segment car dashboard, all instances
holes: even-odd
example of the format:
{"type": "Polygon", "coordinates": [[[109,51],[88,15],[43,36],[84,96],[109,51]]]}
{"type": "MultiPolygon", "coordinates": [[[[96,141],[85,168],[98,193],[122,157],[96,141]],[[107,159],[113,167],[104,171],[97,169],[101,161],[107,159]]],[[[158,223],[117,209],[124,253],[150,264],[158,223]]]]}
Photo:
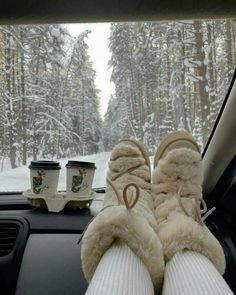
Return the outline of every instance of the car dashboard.
{"type": "Polygon", "coordinates": [[[80,239],[84,229],[93,216],[99,211],[105,194],[97,192],[97,197],[93,202],[90,209],[74,210],[66,208],[60,213],[50,213],[45,209],[31,207],[21,194],[0,195],[0,209],[1,211],[0,222],[0,294],[34,295],[38,294],[84,294],[87,287],[87,283],[84,277],[81,269],[80,254],[80,239]]]}
{"type": "MultiPolygon", "coordinates": [[[[30,205],[21,193],[0,193],[0,294],[7,295],[17,294],[18,295],[46,295],[51,294],[64,295],[85,294],[87,287],[87,283],[82,272],[80,257],[80,241],[84,230],[91,219],[101,210],[104,198],[105,188],[96,189],[96,196],[90,207],[86,209],[72,209],[66,206],[60,213],[51,213],[45,208],[36,208],[30,205]]],[[[210,195],[204,197],[209,209],[215,206],[216,210],[206,219],[205,224],[220,242],[224,251],[226,259],[226,270],[224,276],[226,281],[234,293],[236,293],[236,283],[234,279],[236,275],[236,238],[235,201],[236,183],[235,176],[236,158],[234,157],[210,195]]]]}
{"type": "MultiPolygon", "coordinates": [[[[46,208],[34,208],[28,202],[20,193],[2,194],[0,196],[0,294],[6,295],[10,295],[14,294],[19,295],[46,295],[53,294],[64,295],[85,294],[88,285],[82,272],[80,257],[81,237],[84,230],[89,222],[100,210],[102,206],[105,190],[97,190],[97,195],[90,208],[77,210],[66,208],[61,213],[54,213],[48,212],[46,208]]],[[[219,240],[224,250],[227,268],[224,277],[232,290],[236,290],[234,278],[236,273],[236,260],[235,239],[234,229],[229,227],[222,205],[219,204],[218,209],[206,219],[206,224],[211,231],[219,240]]],[[[229,189],[226,197],[234,200],[235,184],[229,189]]]]}

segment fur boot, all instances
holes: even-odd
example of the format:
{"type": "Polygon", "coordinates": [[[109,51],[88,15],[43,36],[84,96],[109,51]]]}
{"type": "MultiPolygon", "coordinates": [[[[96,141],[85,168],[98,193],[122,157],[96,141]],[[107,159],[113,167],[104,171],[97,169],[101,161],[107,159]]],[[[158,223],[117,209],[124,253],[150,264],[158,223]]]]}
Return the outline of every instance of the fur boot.
{"type": "Polygon", "coordinates": [[[154,212],[153,202],[151,194],[150,173],[150,165],[149,160],[141,144],[134,140],[126,139],[121,141],[116,145],[111,154],[107,176],[107,189],[104,202],[104,206],[100,213],[94,218],[87,228],[82,239],[81,256],[83,272],[87,280],[90,281],[97,266],[102,256],[115,241],[119,240],[127,244],[134,253],[143,261],[149,272],[154,285],[158,287],[162,284],[164,269],[164,262],[163,253],[160,241],[157,235],[157,225],[154,212]]]}
{"type": "Polygon", "coordinates": [[[155,211],[158,225],[158,234],[162,244],[164,253],[164,257],[166,261],[170,260],[176,252],[186,249],[199,252],[209,258],[222,275],[225,269],[225,257],[221,246],[204,224],[200,214],[206,212],[206,205],[202,198],[202,183],[203,179],[201,157],[193,137],[185,132],[181,131],[169,135],[164,139],[157,150],[154,162],[156,166],[152,176],[152,187],[155,211]],[[204,210],[200,210],[201,202],[204,206],[204,210]]]}

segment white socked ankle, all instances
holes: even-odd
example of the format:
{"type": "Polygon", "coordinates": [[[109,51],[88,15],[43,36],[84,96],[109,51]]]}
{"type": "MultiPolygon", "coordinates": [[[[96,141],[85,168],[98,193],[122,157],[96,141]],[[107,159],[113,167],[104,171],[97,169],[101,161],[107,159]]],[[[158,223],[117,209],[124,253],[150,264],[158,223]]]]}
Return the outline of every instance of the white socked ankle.
{"type": "Polygon", "coordinates": [[[150,295],[154,294],[154,290],[153,286],[152,281],[146,267],[142,262],[130,249],[126,244],[116,243],[106,252],[100,261],[98,265],[91,281],[87,290],[86,295],[93,295],[97,294],[108,295],[150,295]]]}
{"type": "Polygon", "coordinates": [[[162,295],[190,295],[234,295],[223,278],[217,270],[209,259],[205,256],[197,252],[191,251],[182,251],[175,254],[171,260],[167,263],[165,271],[163,291],[162,295]]]}

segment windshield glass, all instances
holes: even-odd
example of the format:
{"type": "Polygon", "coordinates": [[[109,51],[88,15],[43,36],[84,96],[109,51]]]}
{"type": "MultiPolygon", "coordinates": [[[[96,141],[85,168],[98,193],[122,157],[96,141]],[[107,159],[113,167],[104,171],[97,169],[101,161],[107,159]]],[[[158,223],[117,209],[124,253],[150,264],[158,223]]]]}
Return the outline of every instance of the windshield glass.
{"type": "Polygon", "coordinates": [[[0,26],[0,191],[21,191],[30,187],[29,168],[30,161],[46,159],[59,161],[62,168],[60,174],[59,189],[65,189],[66,177],[65,166],[68,160],[76,160],[94,162],[97,167],[93,187],[105,187],[105,174],[110,151],[121,137],[133,137],[143,142],[151,158],[159,141],[170,131],[184,129],[192,133],[202,150],[207,141],[231,81],[236,63],[236,33],[235,22],[228,20],[194,20],[187,21],[83,24],[0,26]]]}

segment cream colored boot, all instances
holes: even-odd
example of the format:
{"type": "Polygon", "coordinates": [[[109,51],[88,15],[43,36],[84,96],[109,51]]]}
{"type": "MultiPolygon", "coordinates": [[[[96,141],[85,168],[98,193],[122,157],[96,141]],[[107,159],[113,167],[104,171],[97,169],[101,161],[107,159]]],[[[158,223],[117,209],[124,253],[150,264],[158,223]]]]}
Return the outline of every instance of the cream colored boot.
{"type": "Polygon", "coordinates": [[[134,140],[126,139],[119,142],[112,150],[109,165],[109,169],[107,175],[107,189],[104,202],[104,206],[100,213],[94,218],[87,228],[82,239],[81,256],[83,272],[87,280],[90,281],[97,266],[102,256],[109,248],[115,240],[119,240],[127,244],[134,253],[141,259],[148,270],[152,279],[154,286],[158,287],[162,284],[164,269],[164,262],[163,253],[160,241],[157,235],[157,225],[155,217],[152,197],[151,193],[150,174],[150,165],[149,160],[141,144],[134,140]]]}
{"type": "Polygon", "coordinates": [[[225,269],[225,258],[222,248],[216,238],[209,231],[202,221],[201,214],[206,212],[206,205],[202,198],[202,183],[203,179],[201,157],[198,146],[194,139],[189,133],[182,131],[178,131],[168,135],[163,139],[158,148],[154,160],[154,171],[152,177],[152,187],[155,211],[158,225],[158,235],[161,241],[163,248],[165,261],[169,261],[175,253],[184,249],[196,251],[208,257],[222,275],[225,269]],[[200,203],[202,203],[204,210],[200,210],[200,203]]]}

